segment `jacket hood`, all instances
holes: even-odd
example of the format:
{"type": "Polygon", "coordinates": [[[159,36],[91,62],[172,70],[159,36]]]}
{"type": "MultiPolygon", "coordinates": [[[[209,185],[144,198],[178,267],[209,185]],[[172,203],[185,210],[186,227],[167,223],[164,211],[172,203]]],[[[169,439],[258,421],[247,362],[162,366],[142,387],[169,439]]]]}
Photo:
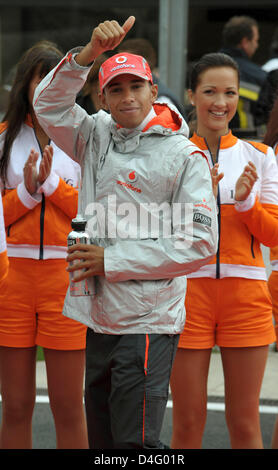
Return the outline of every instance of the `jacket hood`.
{"type": "Polygon", "coordinates": [[[125,143],[129,142],[128,147],[129,151],[134,150],[132,143],[131,145],[132,140],[136,147],[135,141],[139,142],[141,136],[145,134],[153,134],[170,135],[181,134],[188,138],[189,134],[189,129],[187,124],[185,121],[171,105],[155,102],[154,108],[156,115],[146,126],[143,130],[134,129],[133,131],[126,132],[126,129],[120,127],[112,119],[111,124],[111,129],[112,137],[117,146],[122,146],[126,147],[125,143]]]}
{"type": "Polygon", "coordinates": [[[188,136],[188,127],[184,120],[170,105],[162,103],[155,103],[153,107],[157,116],[151,120],[143,130],[143,133],[152,127],[159,125],[165,128],[170,129],[174,132],[180,131],[184,133],[187,138],[188,136]]]}

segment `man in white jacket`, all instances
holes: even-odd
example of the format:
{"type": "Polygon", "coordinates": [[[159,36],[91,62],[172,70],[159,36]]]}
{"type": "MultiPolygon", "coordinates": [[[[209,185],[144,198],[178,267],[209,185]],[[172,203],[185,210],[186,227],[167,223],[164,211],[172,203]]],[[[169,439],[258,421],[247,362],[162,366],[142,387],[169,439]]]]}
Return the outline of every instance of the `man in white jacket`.
{"type": "Polygon", "coordinates": [[[78,244],[69,249],[68,261],[80,260],[76,267],[67,270],[86,268],[77,280],[92,276],[96,276],[97,294],[90,298],[72,298],[68,292],[63,313],[88,325],[87,344],[85,397],[90,447],[99,449],[112,448],[161,448],[159,437],[168,396],[170,374],[179,336],[185,322],[185,308],[186,274],[209,262],[216,252],[218,239],[216,207],[208,164],[200,150],[189,142],[187,126],[174,110],[163,104],[155,103],[158,88],[153,84],[150,68],[142,56],[122,53],[109,58],[101,67],[99,76],[102,104],[110,112],[101,111],[91,117],[75,103],[75,97],[84,84],[92,62],[102,53],[117,46],[133,25],[135,18],[130,16],[122,27],[115,21],[106,21],[94,29],[90,42],[83,48],[70,51],[53,72],[48,75],[37,88],[34,99],[34,108],[41,124],[59,147],[82,165],[82,187],[80,193],[80,208],[88,219],[88,225],[94,237],[91,245],[78,244]],[[155,229],[142,221],[149,217],[157,223],[155,229]]]}

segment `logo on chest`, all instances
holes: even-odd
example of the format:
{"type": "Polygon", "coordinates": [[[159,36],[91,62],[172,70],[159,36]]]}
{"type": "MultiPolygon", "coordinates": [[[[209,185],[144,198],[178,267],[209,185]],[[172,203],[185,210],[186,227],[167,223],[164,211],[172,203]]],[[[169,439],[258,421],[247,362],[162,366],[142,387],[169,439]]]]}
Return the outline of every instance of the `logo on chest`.
{"type": "Polygon", "coordinates": [[[131,183],[132,183],[136,182],[138,178],[137,174],[134,170],[129,172],[128,172],[127,176],[127,180],[131,183]]]}
{"type": "Polygon", "coordinates": [[[138,178],[138,177],[137,173],[133,170],[129,171],[125,174],[125,180],[127,181],[123,181],[117,180],[117,184],[124,186],[126,188],[136,192],[141,193],[141,189],[137,187],[133,186],[133,183],[137,182],[138,178]]]}

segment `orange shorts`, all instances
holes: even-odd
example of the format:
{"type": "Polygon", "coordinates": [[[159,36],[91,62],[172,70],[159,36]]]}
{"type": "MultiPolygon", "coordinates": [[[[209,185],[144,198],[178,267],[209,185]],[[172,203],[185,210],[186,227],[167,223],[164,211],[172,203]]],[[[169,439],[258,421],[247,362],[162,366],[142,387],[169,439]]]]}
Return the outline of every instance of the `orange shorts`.
{"type": "Polygon", "coordinates": [[[37,345],[47,348],[61,350],[72,350],[85,349],[87,326],[66,317],[62,313],[63,306],[69,280],[69,276],[66,270],[67,263],[64,259],[38,260],[23,258],[9,258],[10,266],[9,273],[5,280],[1,283],[0,296],[0,346],[17,347],[30,347],[37,345]]]}
{"type": "Polygon", "coordinates": [[[272,271],[268,280],[268,285],[272,300],[273,308],[273,314],[277,322],[278,312],[278,271],[272,271]]]}
{"type": "Polygon", "coordinates": [[[272,271],[269,277],[268,282],[268,286],[272,301],[272,305],[273,309],[272,311],[275,323],[276,339],[276,343],[278,339],[278,271],[272,271]]]}
{"type": "Polygon", "coordinates": [[[184,330],[181,335],[178,347],[192,349],[204,349],[211,348],[215,345],[226,347],[247,347],[267,345],[275,341],[275,333],[272,318],[272,305],[266,281],[245,279],[236,277],[219,279],[205,278],[188,279],[186,298],[185,302],[186,310],[186,321],[184,330]]]}

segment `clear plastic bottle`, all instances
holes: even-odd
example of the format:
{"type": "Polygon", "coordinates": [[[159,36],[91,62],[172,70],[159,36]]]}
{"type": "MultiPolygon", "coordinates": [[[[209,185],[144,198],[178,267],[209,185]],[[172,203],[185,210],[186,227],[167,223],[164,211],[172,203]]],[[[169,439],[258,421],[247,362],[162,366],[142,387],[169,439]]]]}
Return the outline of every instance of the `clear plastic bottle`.
{"type": "MultiPolygon", "coordinates": [[[[90,244],[90,238],[86,230],[86,224],[87,222],[85,218],[78,214],[76,218],[72,219],[71,226],[72,226],[72,230],[69,234],[67,239],[68,247],[78,243],[90,244]]],[[[96,291],[95,284],[95,279],[93,276],[83,280],[74,283],[74,278],[80,274],[80,270],[76,271],[70,273],[70,296],[91,296],[95,295],[96,291]]],[[[80,262],[80,260],[74,260],[69,263],[70,266],[80,262]]]]}

